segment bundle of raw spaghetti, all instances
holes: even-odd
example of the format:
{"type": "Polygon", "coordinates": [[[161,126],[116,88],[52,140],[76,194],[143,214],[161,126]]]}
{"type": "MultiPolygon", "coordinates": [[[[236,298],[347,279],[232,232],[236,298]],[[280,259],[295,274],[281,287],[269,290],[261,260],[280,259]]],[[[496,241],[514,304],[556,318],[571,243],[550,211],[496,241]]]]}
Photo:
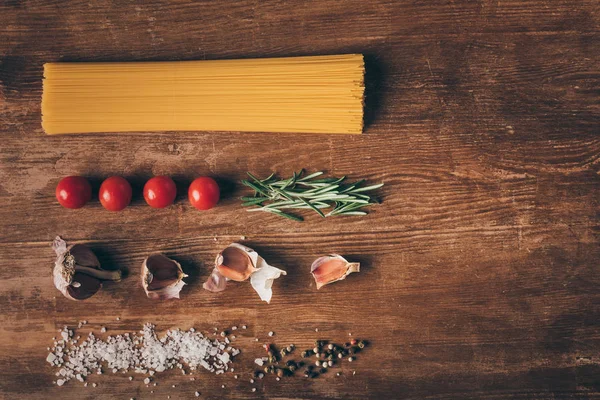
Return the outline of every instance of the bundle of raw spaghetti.
{"type": "Polygon", "coordinates": [[[42,108],[42,125],[47,134],[103,132],[186,130],[341,133],[361,134],[363,125],[364,66],[362,54],[262,59],[170,62],[82,63],[49,63],[44,65],[42,108]]]}

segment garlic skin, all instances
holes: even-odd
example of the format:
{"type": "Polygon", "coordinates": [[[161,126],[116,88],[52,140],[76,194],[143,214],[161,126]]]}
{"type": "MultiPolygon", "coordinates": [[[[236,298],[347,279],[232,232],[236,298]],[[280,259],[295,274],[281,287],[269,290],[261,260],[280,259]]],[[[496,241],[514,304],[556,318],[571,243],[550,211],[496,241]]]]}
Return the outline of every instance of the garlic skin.
{"type": "Polygon", "coordinates": [[[57,255],[53,272],[53,281],[56,288],[66,297],[72,300],[84,300],[92,296],[99,291],[102,285],[102,280],[108,280],[119,281],[121,278],[121,270],[111,271],[102,269],[99,261],[93,252],[86,245],[78,244],[68,246],[63,239],[57,236],[53,242],[52,247],[57,255]]]}
{"type": "Polygon", "coordinates": [[[343,256],[336,254],[324,256],[315,260],[311,266],[311,272],[315,280],[317,289],[319,289],[325,285],[345,279],[350,273],[356,272],[360,272],[360,263],[349,263],[343,256]]]}
{"type": "Polygon", "coordinates": [[[212,272],[209,278],[203,285],[203,289],[213,292],[219,292],[225,290],[226,286],[227,278],[220,274],[219,270],[215,267],[212,272]]]}
{"type": "Polygon", "coordinates": [[[233,243],[217,255],[215,262],[215,267],[211,275],[203,285],[204,289],[214,292],[218,292],[225,289],[227,280],[240,281],[244,281],[249,279],[252,286],[262,300],[269,303],[272,297],[272,289],[273,281],[283,275],[287,275],[286,271],[276,268],[268,264],[257,252],[250,248],[237,243],[233,243]]]}
{"type": "Polygon", "coordinates": [[[176,261],[169,258],[160,253],[156,253],[147,257],[142,264],[141,271],[141,282],[147,297],[151,299],[164,300],[176,298],[180,298],[179,294],[185,283],[182,279],[189,276],[183,272],[180,264],[176,261]]]}

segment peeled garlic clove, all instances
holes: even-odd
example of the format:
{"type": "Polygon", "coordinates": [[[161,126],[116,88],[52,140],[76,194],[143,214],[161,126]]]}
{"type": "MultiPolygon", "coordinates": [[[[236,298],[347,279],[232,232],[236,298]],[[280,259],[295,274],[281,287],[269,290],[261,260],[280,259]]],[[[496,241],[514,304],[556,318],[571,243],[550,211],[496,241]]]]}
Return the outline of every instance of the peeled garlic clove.
{"type": "Polygon", "coordinates": [[[343,257],[334,253],[333,255],[323,256],[314,261],[311,267],[311,272],[315,280],[317,288],[318,290],[323,286],[346,278],[351,273],[360,271],[360,263],[350,263],[343,257]]]}
{"type": "Polygon", "coordinates": [[[219,270],[215,267],[213,271],[207,281],[203,284],[203,288],[209,291],[214,292],[219,292],[225,290],[227,281],[224,276],[220,274],[219,270]]]}
{"type": "Polygon", "coordinates": [[[248,279],[252,273],[256,272],[256,262],[258,254],[251,249],[236,243],[233,243],[218,254],[215,261],[216,268],[221,275],[230,280],[237,281],[244,281],[248,279]]]}
{"type": "Polygon", "coordinates": [[[182,279],[189,276],[184,274],[180,264],[176,261],[157,253],[146,258],[143,263],[141,273],[142,285],[148,298],[164,300],[174,298],[180,298],[179,293],[186,283],[182,279]]]}
{"type": "Polygon", "coordinates": [[[121,279],[121,271],[108,271],[101,268],[99,261],[93,252],[85,245],[79,244],[68,246],[64,240],[57,236],[52,246],[56,253],[57,257],[53,271],[53,279],[55,286],[66,297],[73,300],[84,300],[94,295],[101,287],[101,280],[112,280],[117,281],[121,279]]]}

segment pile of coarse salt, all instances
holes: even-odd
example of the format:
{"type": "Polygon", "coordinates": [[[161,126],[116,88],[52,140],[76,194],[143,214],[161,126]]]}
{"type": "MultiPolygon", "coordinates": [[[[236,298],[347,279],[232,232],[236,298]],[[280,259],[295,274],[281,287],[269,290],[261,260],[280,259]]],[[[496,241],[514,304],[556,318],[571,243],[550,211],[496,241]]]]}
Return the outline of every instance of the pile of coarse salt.
{"type": "MultiPolygon", "coordinates": [[[[221,342],[216,339],[209,339],[193,328],[186,331],[178,329],[168,330],[165,335],[159,338],[156,334],[154,325],[147,323],[139,333],[126,333],[108,337],[104,340],[97,338],[91,331],[85,340],[81,341],[79,336],[74,337],[74,331],[65,326],[61,332],[61,338],[55,341],[45,361],[58,368],[56,384],[61,386],[71,379],[76,379],[80,382],[85,382],[87,376],[95,373],[102,374],[103,368],[114,373],[131,371],[152,376],[157,372],[161,372],[168,369],[179,368],[185,373],[185,368],[192,372],[200,366],[209,371],[219,374],[228,370],[233,357],[239,354],[239,350],[230,346],[228,340],[221,342]]],[[[147,377],[144,381],[147,385],[152,378],[147,377]]]]}

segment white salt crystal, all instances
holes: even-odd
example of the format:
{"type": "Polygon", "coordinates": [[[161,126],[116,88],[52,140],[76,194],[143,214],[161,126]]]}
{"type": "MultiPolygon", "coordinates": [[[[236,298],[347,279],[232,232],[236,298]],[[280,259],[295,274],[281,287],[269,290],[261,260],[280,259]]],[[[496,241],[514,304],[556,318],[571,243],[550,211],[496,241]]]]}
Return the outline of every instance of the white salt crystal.
{"type": "Polygon", "coordinates": [[[59,378],[56,382],[57,385],[60,386],[64,385],[65,381],[66,380],[60,379],[59,378]]]}
{"type": "Polygon", "coordinates": [[[263,366],[264,362],[263,362],[262,358],[256,358],[254,362],[259,366],[263,366]]]}
{"type": "Polygon", "coordinates": [[[52,353],[49,353],[46,359],[46,361],[50,363],[51,364],[55,362],[53,361],[55,361],[57,357],[52,353]]]}
{"type": "Polygon", "coordinates": [[[201,394],[197,391],[194,393],[195,397],[199,397],[200,395],[201,394]]]}

